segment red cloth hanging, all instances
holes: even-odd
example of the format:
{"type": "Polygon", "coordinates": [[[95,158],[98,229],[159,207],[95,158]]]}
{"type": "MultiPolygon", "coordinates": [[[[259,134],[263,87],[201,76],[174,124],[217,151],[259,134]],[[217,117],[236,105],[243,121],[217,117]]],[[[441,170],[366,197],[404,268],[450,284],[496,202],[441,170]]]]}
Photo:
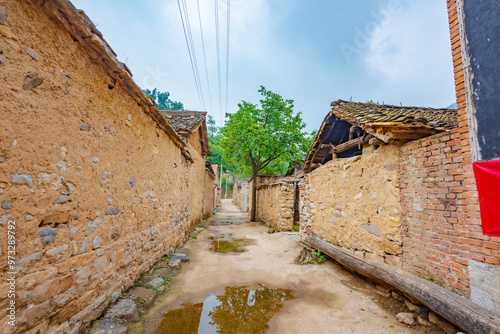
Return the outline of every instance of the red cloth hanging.
{"type": "Polygon", "coordinates": [[[492,160],[494,161],[475,162],[473,165],[479,197],[483,234],[493,236],[500,237],[500,160],[492,160]]]}

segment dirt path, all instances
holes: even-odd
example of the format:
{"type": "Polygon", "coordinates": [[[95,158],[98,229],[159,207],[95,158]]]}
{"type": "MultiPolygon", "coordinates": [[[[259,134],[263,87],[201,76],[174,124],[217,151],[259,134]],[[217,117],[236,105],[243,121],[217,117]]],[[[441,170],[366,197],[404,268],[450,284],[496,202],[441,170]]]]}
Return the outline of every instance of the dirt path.
{"type": "MultiPolygon", "coordinates": [[[[397,322],[394,312],[387,311],[387,304],[393,302],[400,303],[391,298],[385,298],[375,291],[370,284],[346,271],[331,261],[316,265],[298,265],[296,261],[302,248],[296,240],[299,235],[291,233],[279,233],[267,234],[268,228],[261,224],[250,223],[246,214],[242,214],[229,200],[223,200],[221,212],[210,219],[207,229],[199,234],[196,240],[190,240],[184,247],[189,250],[190,261],[185,264],[169,290],[144,317],[142,326],[143,333],[166,333],[170,330],[159,331],[158,327],[165,326],[166,321],[160,326],[167,311],[178,321],[185,321],[181,325],[185,332],[215,332],[213,326],[206,323],[198,325],[200,317],[206,317],[210,309],[207,305],[219,305],[214,296],[223,294],[229,290],[224,287],[233,286],[241,287],[233,291],[245,293],[242,316],[249,321],[255,320],[256,316],[268,324],[267,333],[410,333],[421,332],[397,322]],[[246,252],[221,254],[209,251],[208,237],[232,232],[234,238],[247,238],[251,242],[247,245],[242,245],[246,252]],[[270,304],[260,303],[262,310],[256,310],[255,296],[263,295],[270,291],[274,299],[270,304]],[[187,323],[187,314],[196,314],[194,323],[187,323]],[[191,308],[184,311],[172,311],[187,303],[191,308]],[[244,292],[243,286],[249,287],[244,292]],[[221,222],[225,224],[213,225],[221,222]]],[[[230,317],[219,322],[233,323],[234,319],[230,317]]],[[[236,307],[231,307],[230,312],[239,312],[236,307]]],[[[246,332],[242,328],[233,332],[246,332]]]]}

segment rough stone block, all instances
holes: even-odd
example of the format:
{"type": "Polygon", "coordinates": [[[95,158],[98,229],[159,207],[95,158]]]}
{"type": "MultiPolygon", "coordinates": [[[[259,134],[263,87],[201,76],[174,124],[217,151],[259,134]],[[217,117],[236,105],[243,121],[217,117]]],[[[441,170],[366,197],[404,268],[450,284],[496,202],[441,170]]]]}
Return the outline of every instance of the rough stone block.
{"type": "Polygon", "coordinates": [[[24,257],[19,261],[17,265],[17,269],[20,273],[24,273],[30,270],[36,262],[37,261],[41,258],[41,252],[37,252],[25,257],[24,257]]]}
{"type": "Polygon", "coordinates": [[[31,48],[29,47],[28,46],[26,50],[27,52],[33,59],[38,60],[39,60],[39,56],[38,53],[31,48]]]}
{"type": "Polygon", "coordinates": [[[157,293],[158,292],[150,288],[141,287],[137,287],[134,289],[129,293],[128,294],[130,298],[136,301],[140,301],[145,302],[146,306],[150,306],[153,302],[156,297],[157,293]]]}
{"type": "Polygon", "coordinates": [[[417,320],[420,325],[425,326],[429,326],[429,322],[421,316],[417,316],[417,320]]]}
{"type": "Polygon", "coordinates": [[[107,218],[105,217],[101,219],[102,218],[97,217],[92,221],[87,224],[87,227],[85,232],[85,236],[91,235],[97,228],[98,226],[107,222],[107,218]]]}
{"type": "Polygon", "coordinates": [[[79,128],[80,126],[80,130],[87,132],[89,132],[91,127],[90,124],[83,122],[85,121],[81,121],[79,122],[78,123],[79,128]]]}
{"type": "Polygon", "coordinates": [[[112,303],[116,302],[121,295],[121,290],[115,292],[111,295],[111,299],[112,303]]]}
{"type": "Polygon", "coordinates": [[[115,215],[121,212],[122,211],[116,208],[109,208],[105,210],[105,214],[108,215],[115,215]]]}
{"type": "Polygon", "coordinates": [[[4,25],[6,24],[6,17],[7,13],[5,9],[1,6],[0,7],[0,23],[4,25]]]}
{"type": "Polygon", "coordinates": [[[44,79],[36,73],[30,72],[28,72],[24,80],[23,89],[26,90],[31,90],[41,85],[44,79]]]}
{"type": "Polygon", "coordinates": [[[448,334],[455,334],[456,330],[454,326],[450,323],[438,315],[435,314],[431,312],[429,314],[429,322],[434,324],[442,329],[448,334]]]}
{"type": "Polygon", "coordinates": [[[173,270],[168,268],[158,268],[160,269],[156,269],[152,274],[162,278],[166,278],[168,276],[173,276],[177,273],[173,270]]]}
{"type": "Polygon", "coordinates": [[[84,242],[83,240],[82,245],[80,249],[80,253],[84,253],[86,250],[88,244],[89,238],[87,237],[85,237],[84,242]]]}
{"type": "Polygon", "coordinates": [[[373,225],[369,225],[364,223],[360,225],[362,226],[361,227],[370,233],[376,235],[376,236],[380,236],[381,234],[380,230],[375,226],[373,225]]]}
{"type": "Polygon", "coordinates": [[[415,315],[411,313],[407,313],[401,312],[403,313],[398,313],[396,317],[399,322],[406,324],[411,326],[415,324],[415,315]]]}
{"type": "Polygon", "coordinates": [[[170,259],[168,263],[169,267],[177,269],[178,268],[179,268],[181,261],[182,260],[176,259],[170,259]]]}
{"type": "Polygon", "coordinates": [[[169,259],[171,260],[175,260],[177,259],[181,261],[182,262],[187,262],[189,261],[189,257],[187,255],[180,253],[174,253],[174,255],[169,259]]]}
{"type": "Polygon", "coordinates": [[[58,233],[59,230],[57,228],[45,227],[40,229],[39,234],[42,238],[41,241],[44,249],[46,246],[56,240],[55,239],[55,238],[58,233]]]}
{"type": "Polygon", "coordinates": [[[102,242],[102,238],[98,236],[95,236],[92,242],[93,246],[93,249],[96,249],[100,247],[102,242]]]}
{"type": "Polygon", "coordinates": [[[138,311],[135,302],[129,299],[122,299],[115,305],[109,309],[105,316],[106,318],[110,318],[121,319],[131,322],[137,322],[139,319],[138,311]]]}
{"type": "Polygon", "coordinates": [[[61,195],[57,200],[52,203],[55,204],[64,204],[68,202],[68,198],[67,200],[66,196],[61,195]]]}
{"type": "Polygon", "coordinates": [[[147,288],[153,288],[151,287],[157,288],[163,285],[164,279],[162,278],[157,277],[152,280],[148,282],[144,285],[147,288]]]}
{"type": "Polygon", "coordinates": [[[64,245],[50,249],[46,253],[48,256],[53,257],[57,259],[61,257],[66,251],[68,249],[68,245],[66,244],[64,244],[64,245]]]}
{"type": "Polygon", "coordinates": [[[5,210],[10,210],[14,207],[13,206],[12,202],[2,202],[1,204],[1,208],[5,210]]]}
{"type": "Polygon", "coordinates": [[[405,300],[404,296],[399,293],[395,291],[391,291],[393,292],[391,293],[393,298],[399,301],[405,301],[405,300]]]}
{"type": "Polygon", "coordinates": [[[414,312],[419,312],[421,311],[421,307],[410,302],[411,301],[405,300],[405,304],[409,311],[414,312]]]}
{"type": "Polygon", "coordinates": [[[132,176],[129,181],[129,184],[132,186],[130,187],[134,187],[136,182],[136,178],[132,176]]]}
{"type": "Polygon", "coordinates": [[[23,185],[27,185],[30,187],[34,186],[33,185],[33,176],[25,174],[14,174],[12,175],[11,176],[12,182],[18,184],[23,185]]]}
{"type": "Polygon", "coordinates": [[[112,319],[102,319],[97,322],[91,329],[89,333],[90,334],[126,334],[128,329],[129,328],[119,323],[112,319]]]}
{"type": "Polygon", "coordinates": [[[67,166],[65,162],[63,161],[59,161],[56,165],[58,169],[58,172],[62,174],[66,173],[67,169],[67,166]]]}

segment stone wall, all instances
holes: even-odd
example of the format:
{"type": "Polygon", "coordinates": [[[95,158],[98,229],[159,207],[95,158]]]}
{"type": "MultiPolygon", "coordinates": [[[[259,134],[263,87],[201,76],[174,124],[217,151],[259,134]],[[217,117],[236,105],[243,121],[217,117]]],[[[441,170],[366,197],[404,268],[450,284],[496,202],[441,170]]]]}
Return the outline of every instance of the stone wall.
{"type": "Polygon", "coordinates": [[[242,181],[240,185],[234,187],[233,190],[233,200],[235,204],[239,209],[240,207],[240,211],[245,213],[250,211],[251,199],[251,181],[242,181]]]}
{"type": "Polygon", "coordinates": [[[257,190],[257,202],[256,217],[268,226],[272,228],[278,228],[282,231],[291,231],[293,228],[293,214],[294,192],[294,183],[283,181],[276,182],[259,186],[257,190]]]}
{"type": "Polygon", "coordinates": [[[381,147],[372,153],[350,158],[340,159],[335,159],[307,174],[300,184],[300,211],[301,233],[305,233],[306,228],[311,228],[319,237],[339,246],[350,250],[369,259],[376,259],[399,267],[401,263],[402,246],[401,229],[401,215],[399,179],[400,148],[394,145],[389,145],[381,147]]]}
{"type": "Polygon", "coordinates": [[[241,209],[241,183],[239,183],[235,181],[233,188],[233,192],[232,196],[233,202],[237,207],[241,209]]]}
{"type": "MultiPolygon", "coordinates": [[[[2,121],[0,145],[0,245],[0,256],[6,257],[7,220],[16,221],[17,255],[16,307],[18,323],[15,332],[75,333],[98,316],[116,295],[130,287],[142,272],[149,270],[161,256],[185,240],[187,231],[201,220],[205,171],[204,160],[197,151],[183,146],[179,138],[133,83],[123,64],[117,62],[107,44],[89,29],[67,1],[46,1],[42,7],[35,2],[2,0],[0,5],[6,10],[5,24],[0,22],[0,98],[2,121]]],[[[6,261],[1,261],[0,328],[5,325],[7,304],[6,261]]]]}
{"type": "Polygon", "coordinates": [[[273,228],[277,228],[280,224],[280,215],[281,201],[280,192],[281,184],[276,183],[271,185],[266,185],[260,186],[257,190],[256,218],[262,222],[263,222],[269,227],[273,228]]]}
{"type": "Polygon", "coordinates": [[[241,188],[239,194],[240,199],[238,201],[241,212],[249,212],[250,208],[249,204],[250,202],[250,183],[248,182],[243,182],[241,186],[241,188]]]}
{"type": "Polygon", "coordinates": [[[214,206],[214,195],[217,190],[215,183],[215,178],[212,173],[212,172],[205,168],[204,188],[203,193],[203,212],[202,219],[208,219],[212,215],[212,211],[214,206]]]}

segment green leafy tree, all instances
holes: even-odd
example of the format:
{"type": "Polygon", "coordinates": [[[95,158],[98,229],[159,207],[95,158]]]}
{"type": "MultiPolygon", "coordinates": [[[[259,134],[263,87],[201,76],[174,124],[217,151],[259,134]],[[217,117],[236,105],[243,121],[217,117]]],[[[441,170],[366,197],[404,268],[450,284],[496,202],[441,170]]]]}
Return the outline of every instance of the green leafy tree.
{"type": "Polygon", "coordinates": [[[209,114],[207,116],[207,127],[208,137],[216,137],[218,134],[220,130],[220,127],[216,126],[216,123],[213,117],[209,114]]]}
{"type": "Polygon", "coordinates": [[[211,156],[206,158],[211,164],[220,166],[221,162],[223,163],[223,169],[225,173],[226,169],[230,175],[237,175],[236,169],[234,165],[231,161],[226,161],[223,157],[223,149],[221,145],[221,138],[220,127],[216,126],[216,122],[211,115],[207,115],[207,128],[209,144],[210,146],[211,156]]]}
{"type": "Polygon", "coordinates": [[[234,185],[234,178],[231,178],[226,175],[223,175],[221,182],[221,189],[224,194],[224,197],[227,198],[232,198],[232,194],[234,185]]]}
{"type": "MultiPolygon", "coordinates": [[[[259,105],[243,101],[239,105],[239,110],[234,114],[226,114],[227,120],[225,125],[221,130],[221,144],[225,161],[230,161],[240,174],[252,175],[254,181],[259,172],[271,167],[288,166],[291,161],[301,161],[304,157],[307,134],[302,131],[305,127],[300,113],[293,115],[293,100],[285,100],[279,95],[267,90],[262,85],[259,91],[263,95],[259,105]]],[[[252,197],[251,222],[256,220],[256,182],[252,182],[252,197]]]]}
{"type": "Polygon", "coordinates": [[[211,156],[206,158],[210,163],[216,165],[220,165],[222,158],[222,148],[220,144],[220,134],[219,132],[220,128],[216,126],[216,122],[211,115],[207,115],[207,132],[209,143],[211,154],[211,156]]]}
{"type": "Polygon", "coordinates": [[[174,101],[170,100],[170,93],[168,92],[159,92],[155,87],[152,91],[148,89],[143,90],[143,93],[152,97],[155,101],[157,105],[160,110],[176,110],[183,111],[184,107],[182,102],[174,101]]]}

